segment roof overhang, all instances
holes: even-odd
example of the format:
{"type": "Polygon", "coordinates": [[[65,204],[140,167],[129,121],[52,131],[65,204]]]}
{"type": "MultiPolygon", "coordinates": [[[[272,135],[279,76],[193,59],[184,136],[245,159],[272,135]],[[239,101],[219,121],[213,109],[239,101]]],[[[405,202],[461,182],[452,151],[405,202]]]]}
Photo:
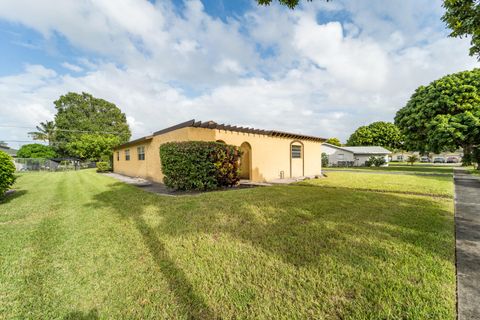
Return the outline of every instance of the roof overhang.
{"type": "Polygon", "coordinates": [[[213,121],[201,122],[203,121],[196,121],[194,119],[154,132],[152,135],[141,138],[116,146],[114,150],[127,147],[132,145],[136,145],[151,140],[155,136],[167,133],[176,130],[188,127],[198,128],[213,129],[247,133],[264,135],[274,137],[320,142],[326,142],[325,138],[293,133],[271,130],[264,130],[247,127],[235,126],[223,124],[219,124],[213,121]]]}
{"type": "Polygon", "coordinates": [[[115,150],[120,149],[134,145],[143,144],[141,143],[148,142],[153,139],[153,135],[151,135],[149,136],[144,137],[134,140],[133,140],[123,144],[115,146],[114,149],[115,150]]]}

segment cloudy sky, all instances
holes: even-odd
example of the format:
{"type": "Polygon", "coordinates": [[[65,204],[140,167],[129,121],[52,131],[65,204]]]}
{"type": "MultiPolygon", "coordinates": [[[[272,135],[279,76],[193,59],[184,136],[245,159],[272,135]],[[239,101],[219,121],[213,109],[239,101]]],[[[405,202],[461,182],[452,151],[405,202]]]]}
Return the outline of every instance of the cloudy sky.
{"type": "Polygon", "coordinates": [[[478,67],[475,59],[468,56],[468,39],[451,39],[440,18],[443,12],[440,0],[341,0],[304,2],[295,12],[279,5],[259,7],[251,0],[188,0],[182,1],[94,0],[0,0],[0,140],[11,141],[9,145],[16,146],[29,139],[28,128],[54,117],[53,101],[68,91],[86,92],[113,102],[125,112],[132,129],[134,138],[189,119],[207,120],[238,125],[303,133],[327,137],[338,136],[343,142],[356,127],[380,120],[392,121],[396,110],[404,105],[416,87],[449,73],[478,67]]]}

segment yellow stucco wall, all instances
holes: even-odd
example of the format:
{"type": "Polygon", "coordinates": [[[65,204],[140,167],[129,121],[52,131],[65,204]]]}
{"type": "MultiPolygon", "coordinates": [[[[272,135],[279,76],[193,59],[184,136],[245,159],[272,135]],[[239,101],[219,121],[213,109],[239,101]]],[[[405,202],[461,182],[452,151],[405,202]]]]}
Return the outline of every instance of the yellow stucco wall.
{"type": "Polygon", "coordinates": [[[292,160],[292,177],[307,176],[315,175],[321,173],[321,143],[305,140],[301,141],[287,138],[274,137],[258,134],[228,131],[214,129],[216,140],[221,140],[228,144],[239,146],[244,142],[248,142],[251,147],[251,179],[254,181],[269,181],[280,178],[282,170],[284,178],[291,178],[291,160],[292,160]],[[303,144],[303,157],[302,159],[290,159],[290,150],[292,142],[298,145],[303,144]],[[299,173],[303,171],[303,174],[299,173]]]}
{"type": "Polygon", "coordinates": [[[161,171],[161,167],[159,151],[160,145],[167,142],[196,140],[197,141],[215,141],[213,130],[198,128],[187,127],[155,136],[148,142],[142,142],[123,148],[115,150],[113,168],[114,166],[114,172],[133,177],[139,177],[158,182],[163,182],[163,175],[161,171]],[[138,160],[137,147],[140,146],[145,146],[145,160],[138,160]],[[125,150],[130,148],[130,161],[125,161],[125,150]],[[117,152],[120,152],[120,161],[117,161],[117,152]]]}
{"type": "Polygon", "coordinates": [[[269,181],[280,178],[282,170],[284,178],[290,178],[292,172],[294,177],[305,175],[309,176],[321,173],[321,143],[304,140],[300,141],[286,138],[273,137],[265,135],[203,128],[186,127],[155,136],[150,141],[144,141],[114,151],[114,172],[134,177],[141,177],[158,182],[163,182],[159,153],[160,144],[173,141],[214,141],[221,140],[228,144],[240,146],[246,141],[251,147],[250,161],[251,181],[269,181]],[[299,145],[303,145],[302,159],[290,159],[290,150],[292,142],[299,145]],[[145,160],[138,160],[137,146],[145,146],[145,160]],[[125,149],[130,149],[130,161],[125,160],[125,149]],[[117,152],[120,152],[120,161],[117,160],[117,152]]]}

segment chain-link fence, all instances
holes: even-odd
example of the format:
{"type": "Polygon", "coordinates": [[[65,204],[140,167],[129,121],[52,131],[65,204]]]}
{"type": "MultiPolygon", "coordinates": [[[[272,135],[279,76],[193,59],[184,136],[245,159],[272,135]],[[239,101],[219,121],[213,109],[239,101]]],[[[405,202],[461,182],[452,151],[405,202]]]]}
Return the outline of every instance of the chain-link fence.
{"type": "Polygon", "coordinates": [[[63,171],[76,170],[88,168],[95,168],[95,162],[87,161],[81,161],[77,159],[65,158],[52,159],[34,158],[14,158],[14,163],[17,171],[21,172],[36,171],[63,171]]]}

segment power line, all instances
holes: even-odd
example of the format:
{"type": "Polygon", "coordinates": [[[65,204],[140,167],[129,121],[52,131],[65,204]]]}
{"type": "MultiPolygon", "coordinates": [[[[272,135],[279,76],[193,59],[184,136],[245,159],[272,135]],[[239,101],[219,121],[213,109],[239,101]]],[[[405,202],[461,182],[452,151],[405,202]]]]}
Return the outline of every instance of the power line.
{"type": "Polygon", "coordinates": [[[7,143],[38,143],[43,144],[41,143],[42,141],[44,145],[63,145],[69,143],[64,141],[55,142],[57,141],[48,142],[41,140],[6,140],[0,139],[0,141],[7,143]]]}
{"type": "MultiPolygon", "coordinates": [[[[95,133],[114,134],[120,134],[120,132],[99,131],[86,130],[66,129],[57,129],[57,128],[52,131],[72,132],[85,133],[95,133]]],[[[0,125],[0,127],[7,128],[13,128],[30,129],[34,129],[39,130],[35,127],[16,126],[6,125],[0,125]]]]}

